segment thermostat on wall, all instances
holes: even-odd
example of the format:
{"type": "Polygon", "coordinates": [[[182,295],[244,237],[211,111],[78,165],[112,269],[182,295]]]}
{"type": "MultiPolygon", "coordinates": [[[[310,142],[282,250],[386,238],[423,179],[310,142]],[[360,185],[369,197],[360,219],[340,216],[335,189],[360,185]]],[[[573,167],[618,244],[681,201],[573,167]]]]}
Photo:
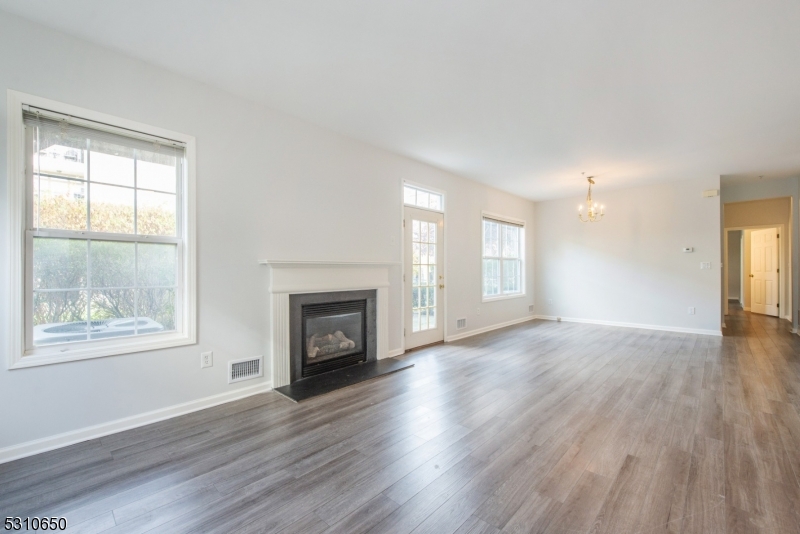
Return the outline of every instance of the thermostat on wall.
{"type": "Polygon", "coordinates": [[[689,253],[693,252],[693,247],[684,247],[682,251],[685,253],[689,253]]]}

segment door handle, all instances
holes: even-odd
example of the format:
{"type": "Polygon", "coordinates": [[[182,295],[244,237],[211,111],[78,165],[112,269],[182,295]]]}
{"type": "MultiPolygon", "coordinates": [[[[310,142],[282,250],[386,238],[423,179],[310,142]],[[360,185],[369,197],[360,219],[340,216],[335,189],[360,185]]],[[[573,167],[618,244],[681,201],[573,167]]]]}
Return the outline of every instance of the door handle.
{"type": "Polygon", "coordinates": [[[752,274],[751,274],[748,276],[752,278],[755,276],[752,274]]]}
{"type": "Polygon", "coordinates": [[[439,284],[439,287],[440,289],[444,289],[445,285],[444,287],[444,284],[439,284]]]}

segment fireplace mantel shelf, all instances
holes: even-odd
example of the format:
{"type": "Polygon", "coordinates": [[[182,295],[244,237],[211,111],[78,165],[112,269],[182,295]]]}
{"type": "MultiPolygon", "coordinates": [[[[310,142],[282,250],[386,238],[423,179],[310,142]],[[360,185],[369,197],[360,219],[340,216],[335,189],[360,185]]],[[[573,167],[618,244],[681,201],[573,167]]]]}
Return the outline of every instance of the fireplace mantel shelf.
{"type": "Polygon", "coordinates": [[[259,264],[280,267],[293,267],[336,266],[355,267],[362,266],[369,267],[384,266],[401,265],[400,261],[336,261],[314,260],[273,260],[266,259],[259,260],[259,264]]]}

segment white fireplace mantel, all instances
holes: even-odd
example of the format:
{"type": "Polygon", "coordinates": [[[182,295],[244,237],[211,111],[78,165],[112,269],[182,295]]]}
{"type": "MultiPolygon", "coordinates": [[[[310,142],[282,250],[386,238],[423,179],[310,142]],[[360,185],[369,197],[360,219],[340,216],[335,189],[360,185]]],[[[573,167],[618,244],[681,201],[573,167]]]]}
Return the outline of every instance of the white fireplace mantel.
{"type": "Polygon", "coordinates": [[[388,358],[388,304],[389,272],[390,267],[401,264],[397,262],[358,262],[324,261],[268,260],[258,262],[269,267],[270,321],[271,366],[273,387],[278,387],[290,384],[289,296],[293,294],[337,291],[365,290],[374,289],[377,294],[377,359],[388,358]]]}

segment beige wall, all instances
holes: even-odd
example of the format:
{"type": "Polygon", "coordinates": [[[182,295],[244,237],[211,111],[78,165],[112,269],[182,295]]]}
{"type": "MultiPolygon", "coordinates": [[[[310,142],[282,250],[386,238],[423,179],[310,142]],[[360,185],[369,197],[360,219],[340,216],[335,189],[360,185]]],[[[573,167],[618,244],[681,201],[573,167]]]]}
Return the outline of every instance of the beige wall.
{"type": "MultiPolygon", "coordinates": [[[[728,203],[723,204],[725,228],[761,227],[775,224],[781,234],[781,271],[784,275],[780,277],[781,288],[780,292],[781,316],[788,314],[788,305],[791,301],[791,290],[789,278],[787,274],[791,272],[790,267],[791,243],[788,235],[791,221],[792,200],[789,196],[769,199],[728,203]]],[[[746,310],[750,307],[750,231],[746,230],[744,241],[744,264],[743,305],[746,310]]],[[[729,262],[729,281],[731,267],[729,262]]],[[[729,295],[728,298],[735,298],[729,295]]]]}
{"type": "Polygon", "coordinates": [[[728,203],[724,204],[724,227],[733,228],[751,226],[760,226],[776,224],[788,224],[791,212],[791,198],[786,197],[762,200],[728,203]]]}

